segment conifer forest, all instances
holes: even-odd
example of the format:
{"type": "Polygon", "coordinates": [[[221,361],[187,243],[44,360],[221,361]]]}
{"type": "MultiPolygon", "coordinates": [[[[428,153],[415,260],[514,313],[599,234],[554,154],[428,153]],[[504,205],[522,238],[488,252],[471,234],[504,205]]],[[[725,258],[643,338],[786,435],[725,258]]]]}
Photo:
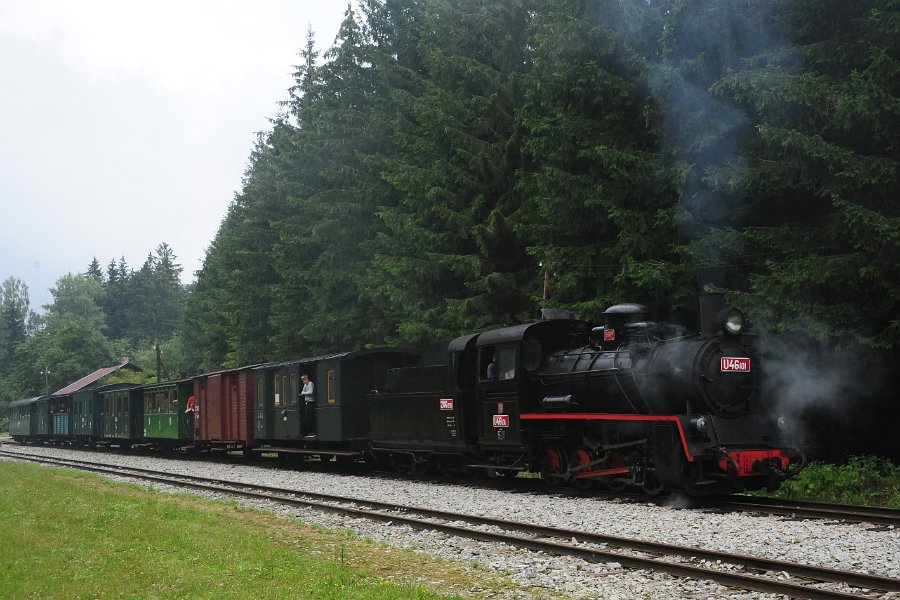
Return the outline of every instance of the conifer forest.
{"type": "Polygon", "coordinates": [[[236,193],[192,285],[180,287],[175,252],[163,243],[138,272],[112,261],[105,271],[97,263],[61,285],[81,286],[82,308],[58,306],[62,292],[41,318],[31,317],[14,277],[4,284],[0,345],[4,401],[45,389],[45,375],[27,374],[25,365],[63,361],[65,339],[95,339],[108,356],[83,359],[114,361],[121,345],[153,357],[158,347],[169,377],[236,366],[388,344],[422,349],[428,342],[535,318],[542,307],[570,308],[587,320],[599,320],[606,307],[619,302],[647,303],[659,320],[675,320],[694,311],[698,291],[721,291],[765,333],[777,333],[838,355],[869,356],[895,366],[900,335],[900,0],[360,0],[349,7],[336,39],[320,57],[315,31],[298,31],[297,70],[269,130],[259,135],[236,193]],[[154,308],[135,308],[148,285],[165,292],[154,308]]]}

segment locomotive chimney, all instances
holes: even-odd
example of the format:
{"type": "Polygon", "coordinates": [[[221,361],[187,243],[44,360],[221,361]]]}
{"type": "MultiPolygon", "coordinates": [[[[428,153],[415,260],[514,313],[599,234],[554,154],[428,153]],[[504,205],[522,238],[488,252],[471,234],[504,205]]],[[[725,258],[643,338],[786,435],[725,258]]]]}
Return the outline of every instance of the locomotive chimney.
{"type": "Polygon", "coordinates": [[[700,330],[702,337],[714,337],[716,334],[716,318],[720,311],[725,308],[725,302],[724,295],[720,293],[703,293],[699,295],[699,306],[700,330]]]}

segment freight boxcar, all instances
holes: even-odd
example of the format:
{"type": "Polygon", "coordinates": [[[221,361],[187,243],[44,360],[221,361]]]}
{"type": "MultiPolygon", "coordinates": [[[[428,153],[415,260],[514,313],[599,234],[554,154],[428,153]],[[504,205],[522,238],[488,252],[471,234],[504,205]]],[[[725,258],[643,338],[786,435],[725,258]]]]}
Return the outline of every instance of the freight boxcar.
{"type": "Polygon", "coordinates": [[[194,414],[194,433],[195,443],[201,448],[210,448],[247,451],[256,444],[253,421],[254,385],[254,365],[195,376],[193,380],[193,393],[195,397],[194,414]]]}

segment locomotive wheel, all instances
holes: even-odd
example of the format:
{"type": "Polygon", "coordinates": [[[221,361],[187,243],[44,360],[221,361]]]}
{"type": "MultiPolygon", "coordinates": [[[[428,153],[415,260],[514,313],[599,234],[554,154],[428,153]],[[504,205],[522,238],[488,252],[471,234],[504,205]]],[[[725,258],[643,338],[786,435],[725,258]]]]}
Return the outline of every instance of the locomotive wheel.
{"type": "Polygon", "coordinates": [[[613,480],[613,477],[608,477],[606,481],[603,482],[606,488],[611,491],[615,493],[619,493],[625,490],[627,483],[620,481],[613,480]]]}
{"type": "Polygon", "coordinates": [[[550,486],[556,486],[564,481],[566,474],[566,467],[567,463],[564,450],[559,445],[548,445],[542,450],[541,465],[541,478],[550,486]]]}
{"type": "MultiPolygon", "coordinates": [[[[589,473],[593,471],[593,467],[589,467],[582,469],[578,468],[590,464],[593,460],[593,456],[588,448],[581,446],[574,450],[570,459],[570,467],[576,474],[585,473],[589,473]]],[[[584,490],[589,489],[594,484],[594,478],[573,478],[573,484],[575,488],[584,490]]]]}
{"type": "Polygon", "coordinates": [[[644,493],[651,496],[659,495],[663,490],[663,486],[659,482],[654,473],[651,471],[646,473],[645,477],[645,481],[641,488],[644,493]]]}

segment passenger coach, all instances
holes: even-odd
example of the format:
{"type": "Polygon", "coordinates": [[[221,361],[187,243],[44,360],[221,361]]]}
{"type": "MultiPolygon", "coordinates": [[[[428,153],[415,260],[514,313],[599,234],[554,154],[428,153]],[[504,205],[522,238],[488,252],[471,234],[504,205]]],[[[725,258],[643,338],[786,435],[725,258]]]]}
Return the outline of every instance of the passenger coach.
{"type": "Polygon", "coordinates": [[[401,349],[374,349],[319,356],[293,361],[259,366],[254,369],[255,382],[255,436],[261,451],[305,456],[312,455],[350,459],[361,458],[368,445],[370,433],[367,393],[384,388],[386,370],[415,364],[420,354],[401,349]],[[301,395],[303,374],[309,375],[314,387],[312,402],[308,404],[301,395]]]}

